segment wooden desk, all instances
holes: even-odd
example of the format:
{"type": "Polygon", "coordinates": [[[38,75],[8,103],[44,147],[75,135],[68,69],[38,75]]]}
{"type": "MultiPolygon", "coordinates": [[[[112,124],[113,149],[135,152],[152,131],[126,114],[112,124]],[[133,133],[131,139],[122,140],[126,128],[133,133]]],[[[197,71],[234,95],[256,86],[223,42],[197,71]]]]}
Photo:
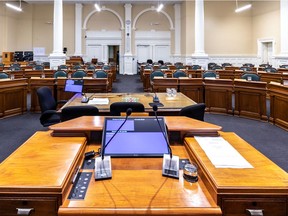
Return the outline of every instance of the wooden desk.
{"type": "MultiPolygon", "coordinates": [[[[88,93],[87,95],[90,99],[97,98],[109,98],[109,104],[99,105],[95,105],[99,110],[102,115],[110,115],[110,105],[114,102],[136,100],[143,104],[146,112],[152,113],[154,114],[152,107],[148,104],[153,102],[154,93],[134,93],[130,94],[124,93],[100,93],[94,94],[88,93]]],[[[158,107],[158,115],[178,115],[181,108],[192,105],[196,103],[182,93],[177,93],[176,97],[167,97],[165,93],[156,93],[160,101],[164,106],[162,107],[158,107]]],[[[75,94],[62,108],[69,106],[84,105],[89,105],[89,103],[81,103],[81,98],[82,98],[81,94],[75,94]]]]}
{"type": "MultiPolygon", "coordinates": [[[[49,126],[49,129],[53,130],[53,136],[73,136],[81,134],[84,135],[86,134],[89,138],[89,132],[93,131],[100,132],[103,130],[104,120],[105,116],[83,116],[76,119],[74,119],[49,126]]],[[[218,136],[218,131],[222,130],[223,127],[212,124],[194,119],[182,116],[165,116],[165,121],[169,132],[170,131],[181,131],[183,134],[213,136],[218,136]]],[[[143,116],[140,118],[144,118],[143,116]]]]}
{"type": "Polygon", "coordinates": [[[55,95],[55,78],[45,78],[35,77],[31,77],[29,80],[29,86],[31,94],[31,107],[30,111],[33,112],[39,112],[41,111],[38,98],[37,91],[38,88],[45,86],[49,87],[51,90],[53,95],[55,95]]]}
{"type": "Polygon", "coordinates": [[[232,103],[233,82],[233,80],[229,79],[205,79],[203,80],[205,87],[205,102],[207,110],[207,111],[212,112],[231,114],[233,114],[232,103]]]}
{"type": "MultiPolygon", "coordinates": [[[[91,180],[84,200],[70,200],[66,198],[63,204],[59,209],[58,216],[77,216],[81,215],[85,216],[100,215],[168,215],[172,214],[176,216],[193,215],[204,216],[221,215],[221,210],[214,202],[201,179],[196,183],[190,184],[183,179],[183,173],[180,169],[179,179],[166,178],[162,176],[162,158],[112,158],[112,179],[100,181],[91,180]]],[[[181,158],[187,158],[188,156],[183,146],[172,146],[173,154],[177,155],[181,158]]],[[[99,146],[90,145],[86,151],[91,150],[97,151],[99,146]]],[[[93,172],[93,170],[82,170],[82,172],[93,172]]]]}
{"type": "Polygon", "coordinates": [[[270,121],[274,124],[287,130],[288,130],[288,116],[287,112],[288,108],[288,86],[285,86],[279,83],[272,82],[268,85],[268,89],[270,96],[270,121]]]}
{"type": "Polygon", "coordinates": [[[179,91],[197,103],[202,103],[204,100],[204,92],[203,79],[201,78],[194,78],[180,77],[178,81],[179,85],[179,91]]]}
{"type": "Polygon", "coordinates": [[[50,131],[46,132],[37,132],[28,140],[5,160],[0,165],[0,216],[17,215],[17,208],[26,209],[34,208],[34,212],[30,215],[41,216],[56,216],[59,207],[63,202],[64,198],[72,186],[71,181],[75,174],[75,170],[78,168],[83,157],[86,144],[86,139],[82,137],[54,137],[50,136],[50,131]]]}
{"type": "Polygon", "coordinates": [[[28,84],[26,78],[23,78],[19,79],[13,79],[15,80],[7,79],[0,79],[0,118],[15,115],[22,114],[27,111],[27,88],[28,84]]]}
{"type": "MultiPolygon", "coordinates": [[[[196,162],[200,170],[199,173],[210,192],[214,200],[221,208],[224,216],[233,215],[242,216],[246,215],[246,209],[262,209],[265,216],[288,216],[288,174],[246,142],[235,134],[230,132],[219,132],[221,136],[233,146],[254,168],[250,169],[215,168],[203,150],[194,138],[185,138],[185,146],[192,161],[196,162]]],[[[274,146],[272,142],[270,146],[274,146]]]]}
{"type": "Polygon", "coordinates": [[[281,83],[282,79],[282,73],[278,73],[266,72],[259,71],[258,73],[261,77],[261,81],[263,82],[270,83],[271,81],[281,83]]]}
{"type": "Polygon", "coordinates": [[[166,92],[166,89],[169,88],[175,88],[177,92],[178,90],[178,78],[168,78],[158,77],[154,77],[154,78],[152,82],[152,92],[166,92]]]}
{"type": "Polygon", "coordinates": [[[254,81],[248,81],[240,79],[238,79],[234,80],[235,103],[235,109],[234,114],[236,115],[263,120],[267,120],[266,107],[266,82],[254,81]]]}

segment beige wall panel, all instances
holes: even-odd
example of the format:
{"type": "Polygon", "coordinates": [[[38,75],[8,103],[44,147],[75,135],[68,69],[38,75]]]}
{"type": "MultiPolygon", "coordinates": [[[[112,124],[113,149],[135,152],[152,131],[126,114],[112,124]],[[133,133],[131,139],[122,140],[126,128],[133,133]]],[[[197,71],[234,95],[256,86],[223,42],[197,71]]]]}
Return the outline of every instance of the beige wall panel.
{"type": "Polygon", "coordinates": [[[253,27],[253,52],[257,53],[258,48],[257,45],[257,40],[261,39],[259,40],[271,39],[275,41],[275,53],[276,55],[280,53],[280,3],[277,1],[267,1],[263,2],[253,2],[253,21],[252,19],[253,27]]]}
{"type": "Polygon", "coordinates": [[[44,47],[45,49],[46,54],[49,55],[53,50],[53,4],[34,4],[33,15],[33,47],[44,47]]]}
{"type": "Polygon", "coordinates": [[[6,37],[6,17],[5,12],[6,10],[4,8],[4,2],[0,2],[0,33],[1,31],[0,38],[0,56],[2,56],[2,52],[5,51],[6,51],[5,39],[6,37]]]}
{"type": "Polygon", "coordinates": [[[65,53],[69,56],[72,56],[75,52],[75,5],[73,4],[64,4],[63,7],[63,47],[66,47],[67,49],[67,53],[65,53]]]}
{"type": "Polygon", "coordinates": [[[209,55],[228,55],[230,54],[247,55],[253,54],[252,43],[252,27],[251,10],[245,11],[238,14],[234,12],[235,8],[235,2],[220,2],[207,1],[205,4],[205,52],[209,55]]]}

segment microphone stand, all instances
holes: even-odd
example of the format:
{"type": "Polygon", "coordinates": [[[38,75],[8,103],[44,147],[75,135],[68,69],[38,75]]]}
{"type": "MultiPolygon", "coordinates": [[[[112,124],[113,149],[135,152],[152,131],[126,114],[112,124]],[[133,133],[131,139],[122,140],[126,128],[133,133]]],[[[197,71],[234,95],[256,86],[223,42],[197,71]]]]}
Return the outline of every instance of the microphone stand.
{"type": "Polygon", "coordinates": [[[172,154],[172,150],[169,144],[169,142],[168,138],[165,134],[159,122],[158,115],[157,117],[157,112],[158,108],[157,105],[154,105],[153,108],[154,113],[159,126],[162,133],[166,142],[169,152],[169,154],[164,154],[163,156],[162,175],[165,176],[179,179],[179,156],[175,156],[172,154]]]}
{"type": "Polygon", "coordinates": [[[132,108],[128,108],[126,112],[126,118],[117,130],[105,145],[103,145],[103,147],[101,157],[100,156],[95,158],[95,180],[111,179],[112,177],[111,158],[111,156],[105,156],[105,150],[106,148],[113,139],[123,126],[132,112],[132,108]]]}

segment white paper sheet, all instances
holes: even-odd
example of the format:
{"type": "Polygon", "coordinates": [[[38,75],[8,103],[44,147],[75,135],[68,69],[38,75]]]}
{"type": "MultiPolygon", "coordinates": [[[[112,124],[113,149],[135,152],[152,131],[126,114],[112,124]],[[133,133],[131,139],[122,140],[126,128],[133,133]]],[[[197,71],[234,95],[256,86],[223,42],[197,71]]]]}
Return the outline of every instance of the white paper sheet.
{"type": "Polygon", "coordinates": [[[196,140],[204,151],[212,163],[216,168],[253,168],[253,166],[229,143],[226,140],[221,137],[195,137],[196,140]]]}
{"type": "Polygon", "coordinates": [[[90,100],[89,100],[88,104],[91,105],[105,105],[109,104],[109,99],[107,98],[94,98],[90,100]]]}

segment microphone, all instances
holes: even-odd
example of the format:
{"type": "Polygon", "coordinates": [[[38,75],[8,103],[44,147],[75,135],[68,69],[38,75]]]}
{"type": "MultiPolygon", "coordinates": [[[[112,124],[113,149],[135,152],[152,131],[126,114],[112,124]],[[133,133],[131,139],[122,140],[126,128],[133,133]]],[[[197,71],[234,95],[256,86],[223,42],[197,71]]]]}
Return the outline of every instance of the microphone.
{"type": "Polygon", "coordinates": [[[166,142],[169,152],[169,154],[164,154],[163,156],[162,175],[165,176],[179,179],[179,156],[173,156],[171,147],[170,147],[168,138],[165,134],[161,126],[158,118],[157,113],[158,108],[156,104],[155,106],[154,104],[153,109],[157,122],[162,133],[166,142]]]}
{"type": "MultiPolygon", "coordinates": [[[[153,102],[155,103],[159,103],[160,101],[155,91],[154,93],[153,102]]],[[[154,109],[153,108],[153,110],[154,110],[154,109]]]]}
{"type": "Polygon", "coordinates": [[[111,157],[109,156],[105,156],[105,150],[106,148],[113,139],[123,126],[126,122],[128,118],[131,114],[133,109],[129,108],[126,111],[126,117],[124,121],[105,145],[103,145],[102,153],[101,157],[96,157],[95,162],[95,180],[108,179],[112,178],[111,159],[111,157]]]}

